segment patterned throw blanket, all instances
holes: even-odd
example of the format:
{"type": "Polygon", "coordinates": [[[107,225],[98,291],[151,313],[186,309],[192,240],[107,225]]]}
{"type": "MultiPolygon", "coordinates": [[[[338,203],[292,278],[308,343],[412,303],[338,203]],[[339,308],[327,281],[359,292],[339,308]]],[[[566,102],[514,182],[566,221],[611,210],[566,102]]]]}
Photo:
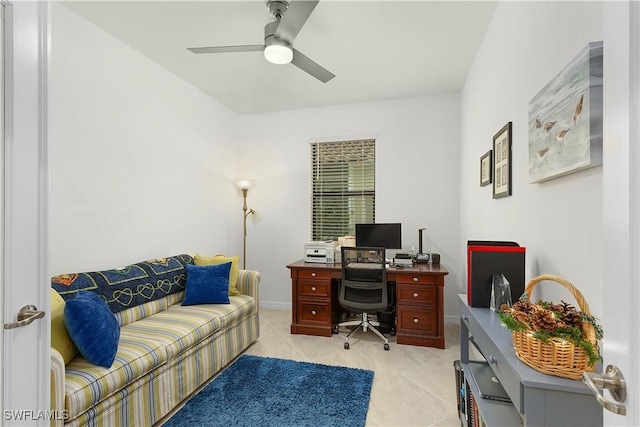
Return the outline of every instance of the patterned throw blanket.
{"type": "Polygon", "coordinates": [[[96,293],[104,299],[112,312],[114,313],[185,290],[187,273],[185,265],[194,263],[193,258],[186,254],[182,254],[169,257],[149,260],[130,265],[125,267],[103,271],[65,274],[52,277],[51,283],[53,288],[66,300],[73,299],[78,291],[90,291],[96,293]]]}

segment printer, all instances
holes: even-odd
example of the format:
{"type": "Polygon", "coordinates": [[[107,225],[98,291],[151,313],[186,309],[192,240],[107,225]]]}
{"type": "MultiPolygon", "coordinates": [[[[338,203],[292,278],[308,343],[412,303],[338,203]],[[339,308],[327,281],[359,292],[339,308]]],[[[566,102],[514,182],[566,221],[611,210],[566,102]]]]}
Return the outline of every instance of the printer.
{"type": "Polygon", "coordinates": [[[308,242],[304,243],[304,261],[312,263],[334,263],[334,256],[337,242],[333,241],[316,241],[314,242],[308,242]]]}

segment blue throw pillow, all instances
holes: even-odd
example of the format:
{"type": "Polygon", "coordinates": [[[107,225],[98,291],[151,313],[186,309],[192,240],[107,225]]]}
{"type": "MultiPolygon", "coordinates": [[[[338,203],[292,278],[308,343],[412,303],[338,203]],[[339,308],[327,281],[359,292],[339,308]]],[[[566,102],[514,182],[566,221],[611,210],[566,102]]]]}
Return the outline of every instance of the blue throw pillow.
{"type": "Polygon", "coordinates": [[[229,280],[231,265],[231,261],[223,264],[200,266],[187,264],[187,276],[185,297],[182,303],[183,306],[191,305],[219,303],[224,304],[230,304],[228,293],[229,280]]]}
{"type": "Polygon", "coordinates": [[[74,298],[67,301],[64,308],[64,322],[69,335],[84,358],[93,364],[107,368],[111,367],[116,356],[120,334],[120,327],[115,317],[103,299],[95,293],[87,291],[79,291],[74,298]]]}

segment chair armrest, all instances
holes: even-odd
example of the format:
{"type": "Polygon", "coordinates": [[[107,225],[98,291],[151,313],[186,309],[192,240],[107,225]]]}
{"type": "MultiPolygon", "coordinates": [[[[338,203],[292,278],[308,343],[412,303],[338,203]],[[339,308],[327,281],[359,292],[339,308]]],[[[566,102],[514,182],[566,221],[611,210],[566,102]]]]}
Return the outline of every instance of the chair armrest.
{"type": "Polygon", "coordinates": [[[261,279],[261,275],[259,272],[250,270],[244,270],[240,269],[238,275],[238,279],[237,288],[241,294],[248,295],[254,297],[256,304],[256,312],[260,311],[259,310],[259,284],[261,279]]]}
{"type": "Polygon", "coordinates": [[[51,380],[51,409],[53,414],[57,415],[51,418],[51,426],[59,427],[63,426],[67,412],[65,410],[65,364],[62,356],[58,351],[51,347],[51,366],[50,370],[51,380]]]}

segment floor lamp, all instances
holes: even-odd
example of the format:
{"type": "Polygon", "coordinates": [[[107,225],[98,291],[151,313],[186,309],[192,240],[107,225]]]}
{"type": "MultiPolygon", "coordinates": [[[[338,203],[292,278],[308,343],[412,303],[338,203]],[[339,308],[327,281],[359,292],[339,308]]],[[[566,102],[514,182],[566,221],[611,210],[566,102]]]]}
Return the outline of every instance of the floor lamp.
{"type": "Polygon", "coordinates": [[[243,269],[246,269],[246,254],[247,232],[247,218],[250,214],[254,214],[256,212],[252,209],[248,209],[247,204],[247,196],[248,190],[252,188],[255,183],[253,180],[245,179],[238,179],[234,182],[242,192],[243,200],[243,265],[243,269]]]}

